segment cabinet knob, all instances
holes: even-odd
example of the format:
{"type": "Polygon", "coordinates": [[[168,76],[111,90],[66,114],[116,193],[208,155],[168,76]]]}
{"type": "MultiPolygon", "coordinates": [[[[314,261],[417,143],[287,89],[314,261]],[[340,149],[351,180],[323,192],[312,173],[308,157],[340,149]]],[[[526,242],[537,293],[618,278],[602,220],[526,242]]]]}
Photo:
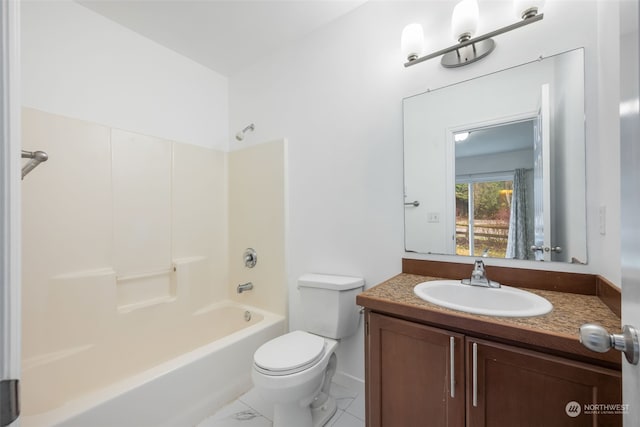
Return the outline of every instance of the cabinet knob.
{"type": "Polygon", "coordinates": [[[622,326],[622,334],[610,334],[603,326],[596,324],[588,323],[582,325],[579,329],[580,341],[585,347],[593,351],[603,353],[608,351],[612,348],[623,352],[628,362],[634,365],[638,364],[640,357],[640,347],[637,330],[633,327],[629,325],[622,326]]]}

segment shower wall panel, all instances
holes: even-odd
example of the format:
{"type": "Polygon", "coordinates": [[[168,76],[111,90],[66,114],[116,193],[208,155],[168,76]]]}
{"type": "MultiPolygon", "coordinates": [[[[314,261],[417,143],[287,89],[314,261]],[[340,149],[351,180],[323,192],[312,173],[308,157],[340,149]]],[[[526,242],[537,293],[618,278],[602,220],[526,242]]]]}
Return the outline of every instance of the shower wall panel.
{"type": "MultiPolygon", "coordinates": [[[[80,309],[77,305],[80,301],[74,297],[63,297],[66,291],[55,277],[71,273],[89,272],[111,266],[113,260],[111,199],[112,201],[110,131],[107,127],[29,109],[23,109],[22,118],[23,149],[47,151],[50,159],[31,172],[22,183],[22,247],[23,353],[26,357],[59,350],[85,341],[75,334],[84,332],[75,327],[62,334],[58,332],[70,324],[68,316],[80,309]],[[67,302],[60,306],[60,300],[67,302]]],[[[88,318],[84,325],[93,324],[88,318]]]]}
{"type": "Polygon", "coordinates": [[[133,344],[142,336],[166,333],[169,327],[216,302],[228,298],[226,153],[202,147],[132,133],[32,109],[24,108],[23,113],[23,150],[45,150],[50,158],[23,180],[23,367],[34,372],[49,361],[70,354],[86,351],[113,334],[128,336],[133,344]]]}
{"type": "Polygon", "coordinates": [[[276,140],[229,153],[229,221],[230,291],[236,301],[253,305],[286,316],[288,302],[286,267],[286,250],[285,243],[287,211],[286,188],[286,140],[276,140]],[[258,255],[258,262],[254,268],[246,268],[242,258],[244,250],[249,247],[254,248],[258,255]],[[236,294],[236,285],[250,281],[254,284],[253,291],[236,294]]]}
{"type": "Polygon", "coordinates": [[[172,262],[171,243],[171,191],[172,143],[169,141],[115,129],[111,131],[112,157],[114,229],[114,268],[118,276],[118,306],[124,306],[174,297],[171,291],[171,266],[172,262]]]}
{"type": "Polygon", "coordinates": [[[114,266],[119,275],[125,276],[160,271],[169,269],[171,261],[171,142],[169,141],[119,130],[111,130],[114,207],[114,266]]]}
{"type": "Polygon", "coordinates": [[[206,254],[211,255],[200,263],[198,268],[204,269],[205,277],[210,277],[210,283],[190,289],[194,309],[204,301],[218,300],[228,298],[227,284],[229,283],[227,245],[228,245],[227,156],[224,152],[206,149],[188,144],[173,144],[172,231],[172,248],[174,260],[189,259],[206,254]]]}

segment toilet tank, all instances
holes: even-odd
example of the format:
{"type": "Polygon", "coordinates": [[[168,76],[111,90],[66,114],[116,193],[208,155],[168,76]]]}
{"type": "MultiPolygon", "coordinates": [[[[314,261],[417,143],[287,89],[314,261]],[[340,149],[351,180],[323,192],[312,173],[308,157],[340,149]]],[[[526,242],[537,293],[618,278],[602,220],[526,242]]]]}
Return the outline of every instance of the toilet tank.
{"type": "Polygon", "coordinates": [[[356,305],[356,297],[364,288],[364,279],[355,277],[320,274],[304,274],[298,280],[298,288],[301,295],[302,314],[305,331],[330,338],[338,339],[350,336],[356,332],[359,320],[359,309],[356,305]]]}

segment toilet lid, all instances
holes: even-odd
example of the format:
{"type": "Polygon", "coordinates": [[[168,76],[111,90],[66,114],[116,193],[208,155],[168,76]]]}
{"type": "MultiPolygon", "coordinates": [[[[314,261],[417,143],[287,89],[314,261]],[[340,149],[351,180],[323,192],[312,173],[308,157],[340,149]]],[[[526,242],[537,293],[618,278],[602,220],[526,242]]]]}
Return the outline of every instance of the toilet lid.
{"type": "Polygon", "coordinates": [[[302,331],[294,331],[278,337],[262,345],[254,354],[254,362],[257,367],[269,372],[273,375],[281,375],[289,373],[299,372],[312,365],[323,357],[325,345],[325,340],[321,337],[302,331]]]}

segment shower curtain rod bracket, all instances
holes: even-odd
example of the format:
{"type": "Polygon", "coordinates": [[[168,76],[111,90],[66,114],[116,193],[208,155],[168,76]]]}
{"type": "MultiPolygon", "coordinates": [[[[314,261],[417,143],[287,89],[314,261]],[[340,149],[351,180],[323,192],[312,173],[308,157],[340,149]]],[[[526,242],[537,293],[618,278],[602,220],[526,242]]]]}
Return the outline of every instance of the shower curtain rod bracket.
{"type": "Polygon", "coordinates": [[[39,164],[48,160],[48,154],[43,151],[30,151],[22,150],[21,154],[21,158],[26,159],[30,159],[22,168],[22,180],[29,173],[39,165],[39,164]]]}

